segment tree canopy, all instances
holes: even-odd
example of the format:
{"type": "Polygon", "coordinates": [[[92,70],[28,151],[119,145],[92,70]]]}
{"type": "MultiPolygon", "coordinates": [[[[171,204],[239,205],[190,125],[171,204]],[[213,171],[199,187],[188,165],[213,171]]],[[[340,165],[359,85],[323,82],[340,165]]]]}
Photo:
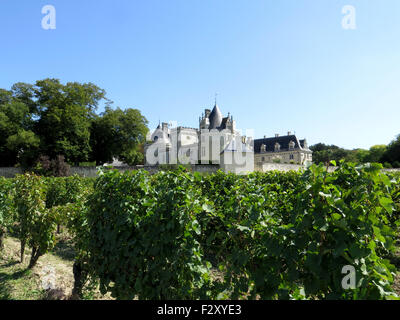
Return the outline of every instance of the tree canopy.
{"type": "Polygon", "coordinates": [[[95,161],[99,164],[110,162],[115,158],[130,164],[140,163],[144,160],[144,156],[141,151],[141,147],[145,141],[147,130],[147,121],[141,114],[139,110],[135,109],[130,109],[122,110],[118,108],[114,110],[106,106],[105,111],[92,122],[92,145],[93,147],[91,160],[95,161]],[[103,148],[105,144],[108,148],[103,148]]]}
{"type": "Polygon", "coordinates": [[[111,107],[112,103],[106,96],[106,91],[91,83],[70,82],[63,84],[57,79],[46,79],[37,81],[34,85],[20,82],[13,85],[10,90],[0,89],[0,152],[2,156],[0,160],[0,166],[12,166],[16,165],[31,166],[42,154],[54,159],[60,155],[64,156],[66,161],[72,164],[89,161],[100,163],[110,161],[114,158],[133,164],[140,163],[143,159],[143,155],[139,151],[147,133],[147,119],[136,109],[127,108],[122,110],[118,107],[115,111],[111,107]],[[101,103],[105,105],[105,112],[99,114],[95,113],[101,103]]]}
{"type": "Polygon", "coordinates": [[[327,145],[322,143],[318,143],[310,147],[313,152],[313,163],[328,163],[332,160],[338,161],[343,160],[350,162],[361,163],[382,163],[386,167],[400,167],[400,134],[396,139],[391,142],[388,146],[384,145],[374,145],[369,150],[363,149],[356,149],[350,150],[339,147],[335,145],[327,145]]]}

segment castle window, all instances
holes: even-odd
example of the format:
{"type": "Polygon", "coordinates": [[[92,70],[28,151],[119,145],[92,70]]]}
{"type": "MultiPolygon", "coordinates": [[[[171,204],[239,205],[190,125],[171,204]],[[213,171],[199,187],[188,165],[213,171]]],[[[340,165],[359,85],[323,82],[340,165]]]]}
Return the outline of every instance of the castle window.
{"type": "Polygon", "coordinates": [[[265,157],[262,157],[262,161],[264,162],[265,161],[265,157]]]}
{"type": "Polygon", "coordinates": [[[158,140],[158,136],[155,136],[153,140],[156,141],[158,140]]]}
{"type": "Polygon", "coordinates": [[[290,160],[294,160],[294,155],[292,153],[290,156],[290,160]]]}
{"type": "Polygon", "coordinates": [[[267,145],[263,144],[261,146],[261,152],[266,152],[266,146],[267,145]]]}

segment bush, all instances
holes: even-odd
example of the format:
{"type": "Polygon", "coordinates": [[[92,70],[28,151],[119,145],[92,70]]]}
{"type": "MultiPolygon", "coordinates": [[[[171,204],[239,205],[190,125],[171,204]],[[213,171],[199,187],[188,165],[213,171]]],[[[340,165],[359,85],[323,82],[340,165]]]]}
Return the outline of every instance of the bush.
{"type": "Polygon", "coordinates": [[[94,192],[90,197],[87,218],[89,232],[87,248],[89,258],[88,267],[94,276],[100,278],[100,288],[102,293],[109,291],[118,299],[131,299],[136,296],[140,299],[195,299],[205,296],[204,289],[209,277],[207,264],[202,259],[201,246],[195,237],[202,232],[196,216],[202,211],[202,195],[193,183],[193,177],[183,172],[160,172],[152,177],[147,173],[142,171],[121,173],[117,171],[110,171],[97,178],[94,192]]]}
{"type": "Polygon", "coordinates": [[[384,168],[389,168],[389,169],[394,167],[390,164],[391,163],[385,162],[383,165],[384,168]]]}
{"type": "Polygon", "coordinates": [[[53,211],[46,209],[46,185],[41,177],[29,173],[22,175],[18,175],[15,180],[15,192],[14,203],[16,210],[16,219],[18,223],[18,235],[21,242],[21,262],[24,261],[25,244],[29,244],[32,250],[29,268],[34,267],[40,256],[44,254],[53,247],[55,243],[54,232],[56,224],[56,219],[53,211]]]}
{"type": "Polygon", "coordinates": [[[394,161],[393,164],[393,168],[400,168],[400,161],[394,161]]]}
{"type": "Polygon", "coordinates": [[[65,157],[62,155],[58,155],[55,159],[51,160],[48,156],[40,156],[36,163],[35,167],[32,169],[35,173],[40,175],[45,176],[64,177],[69,175],[70,165],[65,162],[65,157]]]}
{"type": "Polygon", "coordinates": [[[224,271],[225,279],[216,286],[220,293],[217,298],[304,299],[376,299],[395,296],[391,291],[395,267],[383,258],[393,250],[394,230],[398,223],[392,193],[397,189],[386,175],[380,172],[381,167],[377,165],[359,167],[341,162],[340,169],[329,174],[323,166],[313,166],[301,176],[276,173],[280,178],[288,178],[286,188],[270,179],[274,173],[252,174],[246,178],[220,173],[209,179],[204,188],[214,205],[211,209],[212,215],[207,215],[202,219],[203,243],[208,253],[217,249],[219,269],[224,271]],[[342,286],[342,268],[347,265],[355,266],[357,286],[354,290],[344,290],[342,286]]]}
{"type": "Polygon", "coordinates": [[[7,230],[11,225],[13,221],[13,214],[12,197],[13,183],[12,179],[7,179],[0,176],[0,252],[3,248],[4,244],[4,238],[7,230]]]}
{"type": "Polygon", "coordinates": [[[0,227],[10,225],[14,208],[21,245],[21,258],[26,244],[32,247],[31,268],[39,257],[54,245],[54,232],[56,223],[65,225],[72,236],[77,254],[74,263],[75,287],[73,293],[79,296],[86,280],[99,281],[102,294],[108,292],[118,299],[254,299],[373,299],[395,298],[391,289],[395,269],[385,257],[392,253],[400,216],[400,173],[382,173],[379,163],[360,166],[342,162],[336,171],[328,173],[325,166],[313,165],[303,172],[257,172],[244,176],[219,172],[205,176],[180,168],[151,175],[145,171],[128,171],[124,173],[109,169],[95,180],[77,176],[44,178],[29,174],[17,176],[14,180],[0,178],[0,227]],[[356,274],[356,288],[349,290],[342,288],[343,266],[354,266],[356,274]],[[220,277],[211,277],[217,267],[221,271],[220,277]]]}

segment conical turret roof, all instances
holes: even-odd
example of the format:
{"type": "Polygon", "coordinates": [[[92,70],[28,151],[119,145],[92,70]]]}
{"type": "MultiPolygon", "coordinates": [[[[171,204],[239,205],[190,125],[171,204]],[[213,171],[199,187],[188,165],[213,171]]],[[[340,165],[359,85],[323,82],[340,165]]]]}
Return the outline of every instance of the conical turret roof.
{"type": "Polygon", "coordinates": [[[209,117],[210,123],[210,129],[216,129],[220,127],[222,122],[222,114],[217,104],[216,103],[209,117]]]}

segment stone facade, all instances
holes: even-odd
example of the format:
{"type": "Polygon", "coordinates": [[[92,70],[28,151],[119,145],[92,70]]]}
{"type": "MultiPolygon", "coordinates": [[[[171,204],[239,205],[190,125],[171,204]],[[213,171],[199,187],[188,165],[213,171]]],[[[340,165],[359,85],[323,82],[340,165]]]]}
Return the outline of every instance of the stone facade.
{"type": "Polygon", "coordinates": [[[167,123],[161,123],[149,138],[150,142],[145,147],[146,165],[177,164],[177,163],[197,165],[202,164],[218,164],[224,172],[245,173],[254,171],[254,154],[252,146],[252,139],[240,135],[236,128],[236,124],[232,116],[223,117],[221,111],[216,103],[213,110],[205,109],[205,111],[199,119],[199,128],[177,127],[171,129],[167,123]]]}
{"type": "Polygon", "coordinates": [[[300,140],[289,132],[286,136],[275,135],[275,137],[259,139],[254,140],[254,152],[255,166],[260,167],[264,164],[268,163],[272,163],[295,164],[305,166],[312,164],[312,152],[308,147],[306,139],[300,140]]]}

